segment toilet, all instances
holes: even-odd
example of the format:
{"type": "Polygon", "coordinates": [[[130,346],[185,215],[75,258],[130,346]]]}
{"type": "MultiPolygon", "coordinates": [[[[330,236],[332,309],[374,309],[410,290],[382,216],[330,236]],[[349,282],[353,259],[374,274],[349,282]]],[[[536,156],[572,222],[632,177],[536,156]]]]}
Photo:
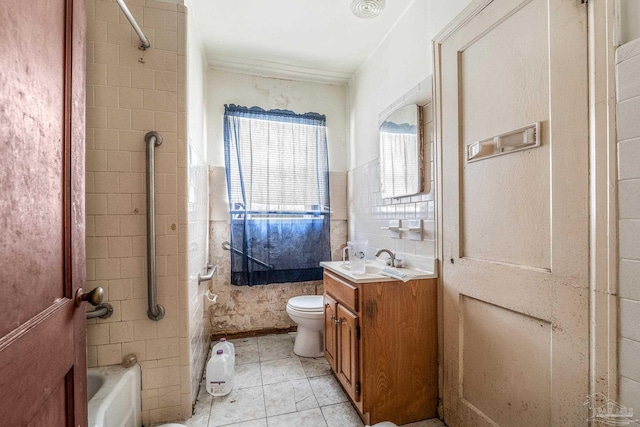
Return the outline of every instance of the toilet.
{"type": "Polygon", "coordinates": [[[289,299],[286,307],[286,311],[289,316],[298,326],[293,352],[297,355],[303,357],[321,357],[324,355],[323,350],[323,295],[305,295],[294,297],[289,299]]]}

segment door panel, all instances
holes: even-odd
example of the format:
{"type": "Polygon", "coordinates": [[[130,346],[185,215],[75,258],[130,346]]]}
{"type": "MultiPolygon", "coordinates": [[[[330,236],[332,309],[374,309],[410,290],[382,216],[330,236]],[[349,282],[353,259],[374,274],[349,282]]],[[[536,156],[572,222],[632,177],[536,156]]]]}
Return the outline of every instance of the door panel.
{"type": "Polygon", "coordinates": [[[358,317],[340,304],[337,307],[337,313],[339,321],[338,330],[338,346],[339,350],[338,359],[337,374],[338,378],[351,398],[355,401],[359,401],[360,396],[356,391],[356,385],[359,380],[358,356],[359,352],[358,344],[358,340],[356,332],[358,325],[358,317]]]}
{"type": "Polygon", "coordinates": [[[0,412],[6,425],[82,426],[87,424],[86,399],[86,363],[85,308],[75,306],[75,294],[85,283],[84,213],[85,21],[85,2],[76,0],[34,0],[27,3],[19,0],[3,0],[0,4],[0,82],[0,167],[0,213],[3,235],[0,242],[0,388],[5,391],[0,400],[0,412]]]}
{"type": "Polygon", "coordinates": [[[444,399],[445,421],[449,426],[486,425],[558,426],[583,425],[588,415],[582,404],[588,393],[588,216],[587,9],[579,0],[552,2],[541,0],[498,0],[477,2],[435,41],[438,143],[442,158],[441,187],[442,216],[441,221],[443,305],[444,313],[444,399]],[[466,145],[535,123],[540,123],[540,147],[467,163],[466,145]]]}
{"type": "Polygon", "coordinates": [[[326,294],[324,296],[324,351],[325,357],[329,363],[333,371],[336,372],[337,368],[336,350],[337,344],[337,329],[335,321],[337,313],[336,312],[336,302],[333,298],[326,294]]]}

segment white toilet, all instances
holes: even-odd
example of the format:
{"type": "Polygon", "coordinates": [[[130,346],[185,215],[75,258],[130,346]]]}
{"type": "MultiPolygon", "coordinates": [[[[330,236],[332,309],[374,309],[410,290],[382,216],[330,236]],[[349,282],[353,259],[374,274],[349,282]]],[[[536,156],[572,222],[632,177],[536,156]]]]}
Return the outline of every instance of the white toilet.
{"type": "Polygon", "coordinates": [[[294,348],[294,353],[299,356],[306,357],[321,357],[324,355],[323,350],[323,295],[306,295],[294,297],[289,299],[286,307],[286,311],[290,318],[298,325],[294,348]]]}

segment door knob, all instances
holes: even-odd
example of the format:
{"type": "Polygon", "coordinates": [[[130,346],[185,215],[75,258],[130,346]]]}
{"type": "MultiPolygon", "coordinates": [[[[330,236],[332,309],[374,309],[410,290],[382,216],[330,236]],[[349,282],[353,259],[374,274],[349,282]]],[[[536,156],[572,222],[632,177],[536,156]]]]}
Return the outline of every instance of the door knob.
{"type": "Polygon", "coordinates": [[[80,287],[76,293],[75,304],[78,308],[84,300],[94,306],[97,306],[102,303],[104,296],[104,291],[102,287],[97,287],[87,293],[84,293],[83,289],[80,287]]]}

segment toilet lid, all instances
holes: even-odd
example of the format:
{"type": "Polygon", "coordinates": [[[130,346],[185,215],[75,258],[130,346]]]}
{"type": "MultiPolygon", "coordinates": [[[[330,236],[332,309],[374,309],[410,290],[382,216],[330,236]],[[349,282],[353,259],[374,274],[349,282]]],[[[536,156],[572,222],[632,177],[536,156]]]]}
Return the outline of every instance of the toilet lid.
{"type": "Polygon", "coordinates": [[[304,296],[299,296],[289,299],[288,304],[293,309],[300,311],[311,312],[322,311],[323,305],[323,295],[306,295],[304,296]]]}

